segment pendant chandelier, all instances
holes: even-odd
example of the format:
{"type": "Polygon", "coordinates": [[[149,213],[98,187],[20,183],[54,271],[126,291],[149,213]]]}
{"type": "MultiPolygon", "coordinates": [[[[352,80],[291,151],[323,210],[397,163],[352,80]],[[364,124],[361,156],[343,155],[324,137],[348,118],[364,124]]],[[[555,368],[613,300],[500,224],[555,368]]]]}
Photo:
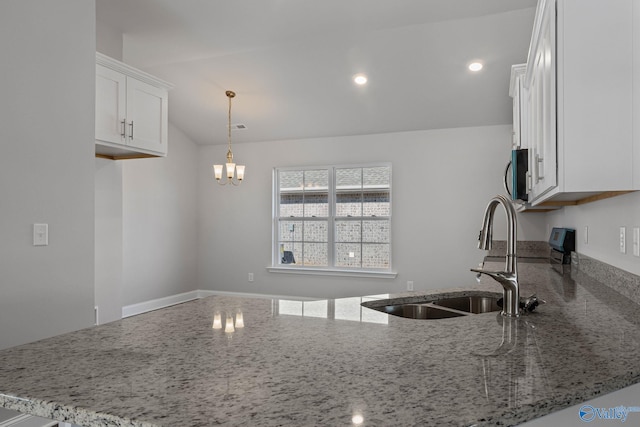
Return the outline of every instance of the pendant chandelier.
{"type": "Polygon", "coordinates": [[[245,165],[236,165],[233,161],[233,154],[231,148],[231,107],[232,99],[236,96],[235,92],[227,90],[225,95],[229,98],[228,119],[228,150],[226,158],[227,159],[226,166],[226,180],[222,180],[223,165],[219,164],[213,164],[215,178],[219,185],[224,185],[230,183],[234,185],[240,185],[244,178],[245,165]]]}

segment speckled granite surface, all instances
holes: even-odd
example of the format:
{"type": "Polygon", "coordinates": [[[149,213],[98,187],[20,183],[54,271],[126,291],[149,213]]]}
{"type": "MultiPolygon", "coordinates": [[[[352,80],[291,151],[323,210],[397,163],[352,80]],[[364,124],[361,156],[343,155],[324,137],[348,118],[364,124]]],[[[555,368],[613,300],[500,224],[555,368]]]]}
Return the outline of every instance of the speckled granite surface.
{"type": "MultiPolygon", "coordinates": [[[[541,258],[547,260],[549,259],[550,247],[547,241],[517,241],[516,251],[519,258],[541,258]]],[[[490,257],[504,257],[506,253],[507,242],[503,240],[495,240],[492,245],[492,249],[486,254],[490,257]]]]}
{"type": "Polygon", "coordinates": [[[592,277],[596,280],[605,283],[610,287],[640,305],[640,277],[614,267],[585,255],[573,252],[572,257],[573,270],[577,269],[583,273],[592,277]]]}
{"type": "MultiPolygon", "coordinates": [[[[537,312],[509,322],[492,313],[438,320],[416,320],[390,316],[359,306],[361,299],[306,303],[302,317],[302,303],[231,297],[210,297],[0,352],[0,405],[28,413],[90,426],[348,426],[356,421],[365,426],[513,425],[640,381],[640,319],[638,305],[580,271],[562,275],[548,265],[522,263],[520,269],[523,297],[534,292],[547,301],[537,312]],[[211,327],[215,312],[243,312],[245,327],[230,334],[211,327]],[[356,310],[345,315],[346,301],[356,310]]],[[[461,291],[501,292],[501,288],[488,278],[477,284],[472,273],[461,291]]],[[[406,301],[433,299],[442,294],[434,292],[427,296],[416,293],[368,298],[366,304],[385,304],[387,299],[402,298],[406,301]]]]}

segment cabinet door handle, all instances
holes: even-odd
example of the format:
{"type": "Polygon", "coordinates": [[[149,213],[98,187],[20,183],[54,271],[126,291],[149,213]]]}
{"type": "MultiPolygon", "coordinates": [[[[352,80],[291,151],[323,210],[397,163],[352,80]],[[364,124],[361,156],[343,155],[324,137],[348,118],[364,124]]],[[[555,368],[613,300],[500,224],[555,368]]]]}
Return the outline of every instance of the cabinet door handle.
{"type": "Polygon", "coordinates": [[[134,123],[135,122],[131,121],[130,126],[130,136],[129,136],[132,141],[134,138],[134,123]]]}
{"type": "Polygon", "coordinates": [[[121,121],[122,129],[121,136],[122,138],[126,138],[126,122],[124,119],[121,121]]]}
{"type": "Polygon", "coordinates": [[[535,158],[536,162],[536,182],[539,182],[540,180],[544,180],[544,175],[541,175],[540,173],[541,169],[541,165],[544,161],[544,159],[537,154],[536,154],[535,158]]]}

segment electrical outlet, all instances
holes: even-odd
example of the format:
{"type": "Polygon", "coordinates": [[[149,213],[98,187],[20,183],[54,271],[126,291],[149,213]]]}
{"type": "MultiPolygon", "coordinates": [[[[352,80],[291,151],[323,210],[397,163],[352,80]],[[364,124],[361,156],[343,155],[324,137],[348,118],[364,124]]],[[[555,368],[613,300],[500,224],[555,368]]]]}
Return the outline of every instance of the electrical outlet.
{"type": "Polygon", "coordinates": [[[634,227],[633,230],[633,255],[637,257],[640,257],[640,228],[638,227],[634,227]]]}
{"type": "Polygon", "coordinates": [[[33,224],[33,246],[48,246],[48,224],[33,224]]]}
{"type": "Polygon", "coordinates": [[[248,273],[248,282],[253,282],[254,280],[254,274],[252,273],[248,273]]]}
{"type": "Polygon", "coordinates": [[[407,281],[407,290],[409,291],[413,291],[414,289],[414,282],[412,281],[407,281]]]}
{"type": "Polygon", "coordinates": [[[584,244],[588,244],[589,227],[587,226],[584,227],[583,240],[584,244]]]}
{"type": "Polygon", "coordinates": [[[626,253],[626,227],[620,227],[619,231],[620,231],[619,235],[620,239],[619,243],[620,249],[620,253],[626,253]]]}

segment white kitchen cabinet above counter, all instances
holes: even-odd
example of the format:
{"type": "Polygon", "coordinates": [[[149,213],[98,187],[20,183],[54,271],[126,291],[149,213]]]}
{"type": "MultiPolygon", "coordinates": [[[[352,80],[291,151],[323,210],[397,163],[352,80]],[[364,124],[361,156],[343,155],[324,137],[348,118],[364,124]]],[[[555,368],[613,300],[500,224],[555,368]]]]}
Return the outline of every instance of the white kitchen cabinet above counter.
{"type": "Polygon", "coordinates": [[[166,156],[168,149],[168,92],[173,86],[169,83],[99,53],[96,53],[96,117],[95,130],[96,156],[113,159],[121,159],[166,156]]]}
{"type": "Polygon", "coordinates": [[[524,78],[520,86],[511,85],[513,98],[519,102],[520,111],[517,118],[514,111],[514,130],[519,133],[519,147],[528,149],[529,166],[527,179],[528,201],[533,206],[557,206],[574,204],[640,189],[640,80],[640,53],[634,52],[632,44],[640,42],[640,2],[633,0],[621,0],[614,2],[602,0],[539,0],[524,78]]]}

